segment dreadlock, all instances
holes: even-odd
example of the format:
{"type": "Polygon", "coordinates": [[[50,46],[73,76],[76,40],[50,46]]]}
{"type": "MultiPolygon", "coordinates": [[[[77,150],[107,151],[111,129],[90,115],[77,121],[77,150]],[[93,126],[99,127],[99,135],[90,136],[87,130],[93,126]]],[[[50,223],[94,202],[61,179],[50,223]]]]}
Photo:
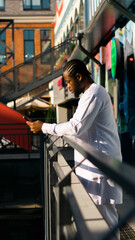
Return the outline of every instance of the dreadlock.
{"type": "Polygon", "coordinates": [[[64,67],[63,70],[63,72],[68,71],[68,75],[71,77],[75,78],[77,73],[79,73],[87,77],[90,77],[91,73],[88,71],[85,65],[81,60],[77,59],[73,59],[73,60],[68,61],[64,67]]]}

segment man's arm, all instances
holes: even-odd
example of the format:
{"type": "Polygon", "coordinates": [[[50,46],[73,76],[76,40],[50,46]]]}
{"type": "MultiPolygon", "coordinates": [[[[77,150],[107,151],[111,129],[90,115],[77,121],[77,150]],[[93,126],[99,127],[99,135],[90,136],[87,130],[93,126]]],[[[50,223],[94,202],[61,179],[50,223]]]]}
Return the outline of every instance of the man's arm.
{"type": "Polygon", "coordinates": [[[81,132],[86,131],[90,126],[94,120],[98,112],[101,105],[101,103],[95,98],[89,98],[89,97],[84,100],[86,101],[81,101],[81,104],[79,104],[75,113],[73,117],[67,122],[57,124],[55,123],[52,124],[48,123],[44,123],[40,121],[32,122],[26,122],[29,126],[31,130],[34,134],[35,133],[42,131],[45,134],[58,135],[56,136],[71,135],[75,136],[77,135],[81,132]]]}

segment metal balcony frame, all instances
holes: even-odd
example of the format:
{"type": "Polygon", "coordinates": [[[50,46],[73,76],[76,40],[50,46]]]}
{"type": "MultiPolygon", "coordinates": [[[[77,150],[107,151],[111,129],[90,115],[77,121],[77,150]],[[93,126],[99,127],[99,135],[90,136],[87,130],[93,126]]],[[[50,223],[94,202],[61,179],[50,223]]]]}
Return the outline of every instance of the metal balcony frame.
{"type": "MultiPolygon", "coordinates": [[[[54,63],[53,59],[54,57],[53,52],[58,49],[60,50],[63,49],[65,50],[67,47],[67,51],[69,56],[71,55],[72,47],[72,42],[76,42],[77,41],[74,37],[74,39],[69,39],[66,41],[48,50],[48,51],[49,52],[40,54],[27,61],[20,64],[7,71],[0,74],[0,77],[5,78],[9,83],[10,81],[10,85],[12,88],[12,92],[9,94],[0,98],[0,101],[6,104],[6,103],[10,101],[14,101],[18,98],[35,89],[45,84],[47,84],[54,79],[62,75],[63,69],[62,67],[57,68],[59,69],[54,69],[54,63]],[[50,62],[51,68],[51,72],[47,74],[46,73],[41,76],[40,75],[38,79],[36,79],[35,67],[35,63],[36,59],[42,58],[47,53],[50,53],[51,59],[51,64],[50,62]],[[32,64],[33,71],[33,75],[32,80],[29,84],[29,82],[22,87],[23,88],[18,89],[18,84],[17,73],[18,69],[22,67],[27,64],[32,64]],[[14,78],[13,83],[7,76],[12,70],[14,78]]],[[[43,88],[43,95],[45,90],[43,88]]],[[[39,96],[35,96],[36,99],[39,96]]],[[[50,91],[50,89],[47,90],[50,91]]]]}
{"type": "MultiPolygon", "coordinates": [[[[117,159],[112,158],[97,150],[88,144],[75,137],[69,136],[63,136],[63,140],[64,146],[58,147],[57,142],[59,138],[55,136],[48,137],[45,143],[44,150],[44,199],[45,207],[44,211],[45,233],[45,240],[53,240],[53,231],[55,228],[55,239],[59,240],[64,239],[78,239],[105,240],[112,239],[114,232],[135,214],[135,205],[131,206],[128,210],[127,208],[125,212],[121,217],[118,225],[114,226],[114,228],[108,231],[104,232],[104,230],[97,238],[96,232],[92,233],[85,223],[89,220],[84,221],[83,214],[79,207],[71,188],[71,175],[74,171],[76,167],[80,165],[81,163],[74,167],[65,175],[63,174],[62,169],[59,162],[59,155],[66,145],[65,150],[70,146],[80,152],[84,157],[88,159],[103,172],[110,178],[118,184],[125,190],[135,198],[135,181],[134,177],[135,173],[135,169],[127,164],[119,162],[117,159]],[[76,226],[76,230],[72,228],[72,224],[73,218],[76,226]],[[53,143],[53,137],[56,138],[53,143]],[[55,205],[55,200],[56,202],[56,208],[55,205]]],[[[68,155],[68,159],[71,157],[68,155]]],[[[64,163],[64,169],[66,166],[64,163]]]]}
{"type": "Polygon", "coordinates": [[[135,15],[130,12],[129,11],[129,10],[122,6],[118,1],[114,0],[107,0],[108,3],[112,5],[116,8],[126,17],[135,23],[135,15]]]}
{"type": "Polygon", "coordinates": [[[14,21],[10,19],[0,19],[0,23],[6,23],[4,24],[8,23],[7,24],[0,32],[0,37],[1,35],[1,34],[7,30],[9,28],[13,29],[12,30],[12,49],[5,43],[1,40],[0,41],[1,44],[7,49],[6,52],[2,53],[0,51],[0,54],[5,54],[9,56],[0,64],[0,68],[4,66],[9,60],[12,56],[13,60],[13,67],[15,66],[14,55],[14,21]]]}

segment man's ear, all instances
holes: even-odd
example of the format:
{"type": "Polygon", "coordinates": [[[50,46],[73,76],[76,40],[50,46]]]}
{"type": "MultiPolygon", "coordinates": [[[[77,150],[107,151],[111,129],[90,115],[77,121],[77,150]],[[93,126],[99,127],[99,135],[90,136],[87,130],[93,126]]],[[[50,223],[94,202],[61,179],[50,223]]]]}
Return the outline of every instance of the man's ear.
{"type": "Polygon", "coordinates": [[[82,75],[80,73],[76,73],[76,77],[79,82],[82,80],[82,75]]]}

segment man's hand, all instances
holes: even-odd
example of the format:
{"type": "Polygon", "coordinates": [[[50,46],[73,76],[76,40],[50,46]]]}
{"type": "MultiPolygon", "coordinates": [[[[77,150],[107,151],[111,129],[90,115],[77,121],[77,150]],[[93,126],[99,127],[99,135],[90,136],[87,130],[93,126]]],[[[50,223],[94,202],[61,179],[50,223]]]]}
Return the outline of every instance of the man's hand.
{"type": "Polygon", "coordinates": [[[38,120],[34,122],[27,121],[26,123],[30,128],[30,130],[34,133],[42,132],[41,131],[42,127],[43,123],[44,122],[42,122],[38,120]]]}

